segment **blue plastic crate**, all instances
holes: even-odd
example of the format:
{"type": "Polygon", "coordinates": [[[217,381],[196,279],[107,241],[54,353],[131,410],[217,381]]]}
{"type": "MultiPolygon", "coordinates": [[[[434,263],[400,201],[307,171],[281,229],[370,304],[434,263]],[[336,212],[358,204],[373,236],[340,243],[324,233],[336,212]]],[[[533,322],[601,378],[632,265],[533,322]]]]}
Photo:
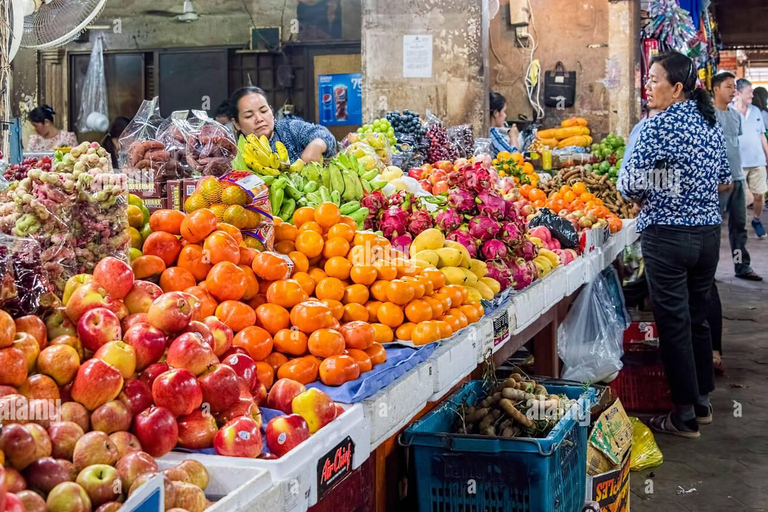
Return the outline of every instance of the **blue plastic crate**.
{"type": "Polygon", "coordinates": [[[403,444],[412,446],[420,512],[580,512],[584,504],[586,477],[586,459],[589,410],[595,398],[595,389],[590,389],[586,392],[579,386],[547,385],[549,393],[563,394],[572,399],[580,399],[578,407],[573,407],[545,438],[492,438],[476,435],[450,434],[458,406],[465,400],[471,406],[486,395],[482,381],[474,381],[465,385],[440,406],[406,429],[402,439],[403,444]],[[581,421],[585,413],[587,421],[581,421]]]}

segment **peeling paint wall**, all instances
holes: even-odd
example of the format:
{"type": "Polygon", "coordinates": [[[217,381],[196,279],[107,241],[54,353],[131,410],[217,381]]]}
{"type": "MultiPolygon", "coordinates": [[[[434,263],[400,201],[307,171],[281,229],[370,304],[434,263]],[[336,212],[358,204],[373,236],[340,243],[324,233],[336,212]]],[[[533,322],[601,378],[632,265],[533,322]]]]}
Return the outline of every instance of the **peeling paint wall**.
{"type": "Polygon", "coordinates": [[[418,2],[411,0],[363,0],[363,14],[362,53],[364,78],[363,110],[364,120],[368,121],[381,116],[388,110],[401,110],[408,108],[423,114],[429,109],[450,125],[473,124],[476,135],[482,133],[487,123],[487,20],[486,2],[481,0],[425,0],[418,2]],[[433,39],[433,64],[431,78],[403,78],[403,35],[431,35],[433,39]]]}

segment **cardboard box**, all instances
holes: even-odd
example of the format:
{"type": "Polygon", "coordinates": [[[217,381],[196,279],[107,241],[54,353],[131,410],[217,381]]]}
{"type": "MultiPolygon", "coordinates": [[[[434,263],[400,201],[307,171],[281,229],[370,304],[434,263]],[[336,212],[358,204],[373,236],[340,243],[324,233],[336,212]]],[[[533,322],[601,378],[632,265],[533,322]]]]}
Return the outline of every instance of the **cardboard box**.
{"type": "Polygon", "coordinates": [[[621,466],[617,469],[599,475],[591,476],[587,475],[587,491],[586,502],[590,501],[598,503],[601,512],[630,512],[630,461],[631,457],[629,452],[627,452],[621,466]]]}
{"type": "Polygon", "coordinates": [[[587,502],[593,501],[599,504],[601,512],[629,512],[629,503],[630,489],[629,478],[633,427],[619,399],[617,399],[605,409],[594,424],[588,440],[587,453],[587,502]]]}
{"type": "Polygon", "coordinates": [[[183,196],[181,182],[180,180],[168,180],[166,183],[167,208],[179,211],[183,211],[183,196]]]}
{"type": "Polygon", "coordinates": [[[193,178],[181,180],[182,192],[182,205],[186,200],[187,198],[195,192],[199,178],[193,178]]]}
{"type": "Polygon", "coordinates": [[[160,198],[146,198],[142,200],[144,204],[151,213],[158,210],[167,208],[167,198],[164,197],[160,198]]]}

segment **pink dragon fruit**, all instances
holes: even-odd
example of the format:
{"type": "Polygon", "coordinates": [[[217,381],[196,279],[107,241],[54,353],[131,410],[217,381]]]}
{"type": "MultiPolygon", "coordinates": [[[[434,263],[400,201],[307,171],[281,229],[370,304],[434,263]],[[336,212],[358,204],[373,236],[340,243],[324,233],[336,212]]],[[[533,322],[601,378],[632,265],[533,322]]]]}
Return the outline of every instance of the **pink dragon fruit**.
{"type": "Polygon", "coordinates": [[[506,215],[506,204],[503,198],[495,192],[491,191],[480,192],[475,201],[478,206],[478,210],[481,215],[486,215],[500,221],[504,220],[506,215]]]}
{"type": "Polygon", "coordinates": [[[460,188],[452,188],[448,194],[448,206],[466,214],[471,214],[475,206],[475,196],[470,192],[460,188]]]}
{"type": "Polygon", "coordinates": [[[462,224],[463,220],[462,216],[457,210],[442,210],[436,216],[436,225],[444,232],[450,232],[458,228],[462,224]]]}
{"type": "Polygon", "coordinates": [[[521,213],[518,207],[514,203],[514,201],[509,200],[505,200],[506,209],[505,210],[505,219],[509,221],[515,222],[519,221],[521,217],[521,213]]]}
{"type": "Polygon", "coordinates": [[[513,285],[516,290],[520,290],[530,285],[534,279],[530,269],[526,261],[521,258],[519,258],[511,263],[510,268],[512,275],[513,285]]]}
{"type": "Polygon", "coordinates": [[[475,163],[465,174],[465,181],[463,185],[464,189],[473,191],[476,193],[480,193],[492,189],[494,186],[493,178],[489,170],[475,163]]]}
{"type": "Polygon", "coordinates": [[[383,233],[383,236],[391,240],[393,237],[407,233],[408,213],[396,206],[391,206],[383,213],[379,223],[379,227],[383,233]]]}
{"type": "Polygon", "coordinates": [[[490,240],[482,244],[481,251],[483,256],[485,260],[489,260],[502,259],[506,257],[508,252],[507,246],[500,240],[490,240]]]}
{"type": "Polygon", "coordinates": [[[471,257],[476,259],[478,252],[478,242],[469,232],[464,229],[457,229],[447,235],[446,239],[460,243],[466,247],[471,257]]]}
{"type": "Polygon", "coordinates": [[[361,201],[361,205],[366,208],[368,208],[369,212],[374,215],[378,215],[382,211],[389,205],[388,200],[381,191],[377,190],[363,197],[361,201]]]}
{"type": "Polygon", "coordinates": [[[417,210],[411,214],[407,227],[409,232],[414,236],[416,236],[427,229],[434,227],[434,220],[430,213],[426,210],[417,210]]]}
{"type": "Polygon", "coordinates": [[[409,197],[409,193],[401,190],[390,196],[389,195],[388,202],[389,206],[400,206],[404,204],[409,197]]]}
{"type": "Polygon", "coordinates": [[[500,225],[492,218],[488,216],[475,216],[469,222],[469,233],[476,238],[480,239],[482,241],[490,240],[497,237],[500,231],[500,225]]]}
{"type": "Polygon", "coordinates": [[[532,261],[527,261],[526,264],[529,269],[531,274],[532,280],[535,280],[539,278],[539,273],[538,269],[533,261],[531,260],[532,261]]]}
{"type": "Polygon", "coordinates": [[[507,221],[501,224],[501,237],[508,245],[512,245],[517,244],[522,233],[520,229],[516,223],[507,221]]]}
{"type": "Polygon", "coordinates": [[[406,234],[399,235],[392,238],[392,247],[401,251],[405,253],[405,254],[409,254],[409,249],[413,239],[410,233],[404,233],[406,234]]]}
{"type": "Polygon", "coordinates": [[[486,276],[491,278],[499,282],[501,290],[502,291],[514,285],[512,277],[512,272],[504,262],[500,260],[490,260],[486,262],[487,269],[486,276]]]}
{"type": "Polygon", "coordinates": [[[530,240],[526,238],[516,248],[516,255],[521,258],[527,261],[532,261],[538,254],[538,250],[535,244],[533,244],[530,240]]]}

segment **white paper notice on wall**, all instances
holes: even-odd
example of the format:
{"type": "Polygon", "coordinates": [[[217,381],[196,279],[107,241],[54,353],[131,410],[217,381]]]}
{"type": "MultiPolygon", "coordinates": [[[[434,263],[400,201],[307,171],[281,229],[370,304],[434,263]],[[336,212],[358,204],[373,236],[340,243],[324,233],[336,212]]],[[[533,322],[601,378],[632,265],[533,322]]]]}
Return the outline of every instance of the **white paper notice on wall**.
{"type": "Polygon", "coordinates": [[[433,39],[431,35],[403,35],[403,77],[408,78],[428,78],[432,77],[433,56],[433,39]]]}

